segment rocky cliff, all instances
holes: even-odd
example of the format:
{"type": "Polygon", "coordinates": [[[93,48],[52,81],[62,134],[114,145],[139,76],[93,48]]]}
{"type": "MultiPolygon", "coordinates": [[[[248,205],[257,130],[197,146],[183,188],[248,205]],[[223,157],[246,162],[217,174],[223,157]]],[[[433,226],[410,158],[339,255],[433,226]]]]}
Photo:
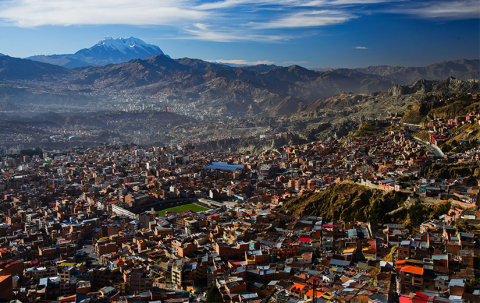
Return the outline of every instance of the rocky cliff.
{"type": "Polygon", "coordinates": [[[453,77],[464,80],[480,77],[480,61],[476,59],[471,60],[465,59],[446,61],[429,65],[425,67],[374,66],[358,69],[356,70],[364,73],[377,75],[389,78],[400,84],[412,84],[421,79],[435,80],[436,79],[444,79],[448,77],[453,77]]]}
{"type": "Polygon", "coordinates": [[[381,223],[395,222],[396,218],[385,215],[399,208],[399,205],[407,198],[406,194],[399,192],[387,192],[380,190],[373,189],[351,183],[340,183],[321,193],[315,193],[303,195],[287,202],[282,208],[288,210],[291,214],[296,216],[309,215],[321,216],[329,220],[358,221],[373,221],[381,223]]]}
{"type": "Polygon", "coordinates": [[[435,93],[446,92],[444,93],[451,92],[462,93],[475,92],[479,92],[479,80],[477,79],[462,80],[451,77],[444,80],[436,80],[432,81],[423,79],[419,80],[412,85],[396,85],[388,90],[388,95],[393,96],[415,94],[435,93]]]}

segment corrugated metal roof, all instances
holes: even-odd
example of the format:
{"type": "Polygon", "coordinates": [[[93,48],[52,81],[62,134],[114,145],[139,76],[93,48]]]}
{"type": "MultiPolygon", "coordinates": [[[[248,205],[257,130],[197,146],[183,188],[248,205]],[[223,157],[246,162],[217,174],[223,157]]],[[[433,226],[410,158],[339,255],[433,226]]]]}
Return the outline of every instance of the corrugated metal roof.
{"type": "Polygon", "coordinates": [[[461,287],[465,286],[465,281],[462,279],[451,279],[449,283],[449,287],[454,286],[461,286],[461,287]]]}
{"type": "Polygon", "coordinates": [[[330,262],[330,266],[332,266],[345,267],[350,265],[350,261],[346,261],[342,260],[332,259],[330,262]]]}
{"type": "Polygon", "coordinates": [[[215,169],[231,171],[242,169],[245,167],[242,165],[232,165],[225,162],[212,162],[212,164],[205,167],[207,169],[215,169]]]}

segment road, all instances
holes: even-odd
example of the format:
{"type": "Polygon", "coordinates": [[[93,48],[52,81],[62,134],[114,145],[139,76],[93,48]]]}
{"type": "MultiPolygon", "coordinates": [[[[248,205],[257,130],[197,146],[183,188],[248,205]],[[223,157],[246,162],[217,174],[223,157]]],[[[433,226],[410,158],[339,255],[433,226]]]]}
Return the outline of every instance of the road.
{"type": "MultiPolygon", "coordinates": [[[[444,157],[444,153],[438,147],[433,145],[429,142],[424,141],[419,138],[415,137],[414,138],[415,140],[420,143],[428,147],[432,154],[433,152],[436,157],[442,158],[444,157]]],[[[417,129],[421,128],[421,126],[420,125],[404,123],[400,123],[400,124],[417,129]]]]}
{"type": "Polygon", "coordinates": [[[87,240],[86,239],[84,247],[80,249],[76,252],[81,251],[82,251],[86,253],[88,257],[92,260],[92,265],[101,265],[100,260],[99,262],[98,255],[95,253],[95,249],[93,245],[92,244],[92,240],[87,240]]]}
{"type": "Polygon", "coordinates": [[[438,147],[433,145],[428,142],[426,142],[416,137],[414,137],[415,140],[421,144],[427,147],[435,156],[440,158],[444,158],[444,153],[438,147]]]}
{"type": "Polygon", "coordinates": [[[417,124],[402,123],[400,123],[400,124],[411,127],[419,129],[417,128],[421,128],[421,125],[417,124]]]}

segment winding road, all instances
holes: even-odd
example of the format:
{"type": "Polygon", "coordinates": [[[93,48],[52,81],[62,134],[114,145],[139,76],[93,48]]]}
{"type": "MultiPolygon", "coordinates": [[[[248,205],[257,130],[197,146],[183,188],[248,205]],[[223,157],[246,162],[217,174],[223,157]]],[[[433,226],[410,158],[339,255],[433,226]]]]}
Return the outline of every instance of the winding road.
{"type": "Polygon", "coordinates": [[[440,158],[444,158],[444,153],[436,146],[431,144],[431,143],[421,140],[420,138],[414,137],[415,140],[421,144],[427,147],[436,157],[440,158]]]}

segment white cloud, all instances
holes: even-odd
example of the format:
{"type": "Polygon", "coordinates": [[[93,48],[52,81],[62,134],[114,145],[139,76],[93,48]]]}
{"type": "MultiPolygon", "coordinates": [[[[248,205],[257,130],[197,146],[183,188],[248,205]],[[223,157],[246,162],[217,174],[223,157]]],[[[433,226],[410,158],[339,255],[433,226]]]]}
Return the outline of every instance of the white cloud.
{"type": "Polygon", "coordinates": [[[388,11],[389,13],[413,15],[421,18],[434,19],[448,19],[452,20],[459,19],[478,19],[480,16],[480,5],[478,0],[460,0],[458,1],[439,1],[427,2],[413,6],[396,8],[388,11]]]}
{"type": "Polygon", "coordinates": [[[391,2],[406,1],[404,0],[312,0],[308,1],[302,0],[226,0],[220,1],[201,4],[195,8],[205,10],[218,9],[222,9],[243,6],[257,6],[255,7],[264,6],[293,7],[321,7],[334,6],[357,5],[377,4],[378,3],[391,2]]]}
{"type": "Polygon", "coordinates": [[[306,2],[303,0],[226,0],[224,1],[220,1],[202,4],[195,8],[205,10],[217,9],[221,9],[237,7],[242,6],[249,6],[250,10],[253,7],[273,6],[284,7],[296,7],[301,6],[306,2]]]}
{"type": "Polygon", "coordinates": [[[196,9],[202,10],[223,9],[227,8],[236,7],[240,5],[244,5],[250,3],[252,3],[252,1],[238,0],[228,0],[224,1],[221,1],[208,3],[202,4],[196,7],[196,9]]]}
{"type": "Polygon", "coordinates": [[[357,5],[376,4],[381,3],[392,2],[405,1],[403,0],[336,0],[328,2],[331,5],[357,5]]]}
{"type": "MultiPolygon", "coordinates": [[[[0,25],[4,24],[20,27],[87,25],[103,25],[118,24],[138,26],[170,26],[177,32],[173,39],[190,39],[223,42],[244,41],[276,42],[313,34],[296,32],[296,36],[287,36],[276,29],[290,29],[315,28],[345,23],[368,13],[363,10],[365,6],[380,3],[407,1],[406,0],[227,0],[205,3],[201,0],[0,0],[0,25]]],[[[433,2],[409,2],[409,6],[400,6],[393,11],[391,4],[381,12],[415,15],[421,18],[463,19],[468,18],[478,18],[480,14],[480,7],[477,0],[465,0],[447,1],[433,0],[433,2]]]]}
{"type": "Polygon", "coordinates": [[[361,46],[356,46],[355,49],[364,50],[369,49],[367,47],[361,46]]]}
{"type": "Polygon", "coordinates": [[[197,23],[193,25],[195,26],[195,27],[201,30],[207,31],[208,29],[208,25],[206,24],[201,23],[197,23]]]}
{"type": "Polygon", "coordinates": [[[236,60],[231,60],[220,59],[216,60],[206,60],[210,62],[225,64],[240,65],[254,65],[265,64],[270,65],[275,63],[272,61],[267,60],[253,61],[249,61],[240,59],[236,60]]]}
{"type": "MultiPolygon", "coordinates": [[[[287,11],[305,7],[315,7],[324,9],[328,7],[383,2],[387,0],[312,0],[308,1],[302,0],[228,0],[206,3],[199,0],[10,0],[6,1],[0,0],[0,19],[5,23],[21,27],[33,27],[47,25],[61,26],[78,25],[96,25],[115,24],[138,25],[171,25],[179,27],[196,22],[207,20],[218,20],[225,17],[222,21],[223,25],[233,18],[239,18],[247,23],[252,22],[259,18],[266,18],[253,13],[263,10],[268,10],[272,13],[272,7],[277,9],[275,15],[266,17],[289,21],[288,27],[302,27],[289,18],[281,19],[282,15],[287,11]]],[[[320,26],[344,22],[340,16],[325,16],[321,18],[317,16],[313,16],[314,12],[305,12],[296,14],[291,17],[301,16],[308,22],[305,27],[320,26]]],[[[328,12],[328,10],[319,10],[318,12],[328,12]]],[[[279,27],[272,22],[271,26],[279,27]]]]}
{"type": "Polygon", "coordinates": [[[292,14],[288,16],[279,19],[264,23],[252,24],[256,28],[261,29],[284,28],[294,28],[317,27],[343,23],[357,17],[349,13],[343,11],[335,10],[318,10],[316,11],[306,11],[292,14]]]}
{"type": "Polygon", "coordinates": [[[191,1],[181,0],[177,1],[169,0],[104,0],[100,1],[96,0],[13,0],[0,3],[0,18],[6,22],[21,27],[33,27],[45,25],[67,26],[70,25],[94,25],[115,24],[138,25],[171,25],[181,21],[203,20],[210,16],[209,12],[190,9],[191,1]]]}
{"type": "Polygon", "coordinates": [[[274,35],[258,34],[252,31],[245,29],[239,29],[223,28],[214,30],[210,25],[205,24],[201,23],[197,23],[194,28],[184,30],[190,35],[186,36],[180,36],[174,39],[187,39],[202,40],[218,42],[248,41],[267,42],[272,42],[284,40],[289,38],[288,36],[280,35],[274,35]]]}

